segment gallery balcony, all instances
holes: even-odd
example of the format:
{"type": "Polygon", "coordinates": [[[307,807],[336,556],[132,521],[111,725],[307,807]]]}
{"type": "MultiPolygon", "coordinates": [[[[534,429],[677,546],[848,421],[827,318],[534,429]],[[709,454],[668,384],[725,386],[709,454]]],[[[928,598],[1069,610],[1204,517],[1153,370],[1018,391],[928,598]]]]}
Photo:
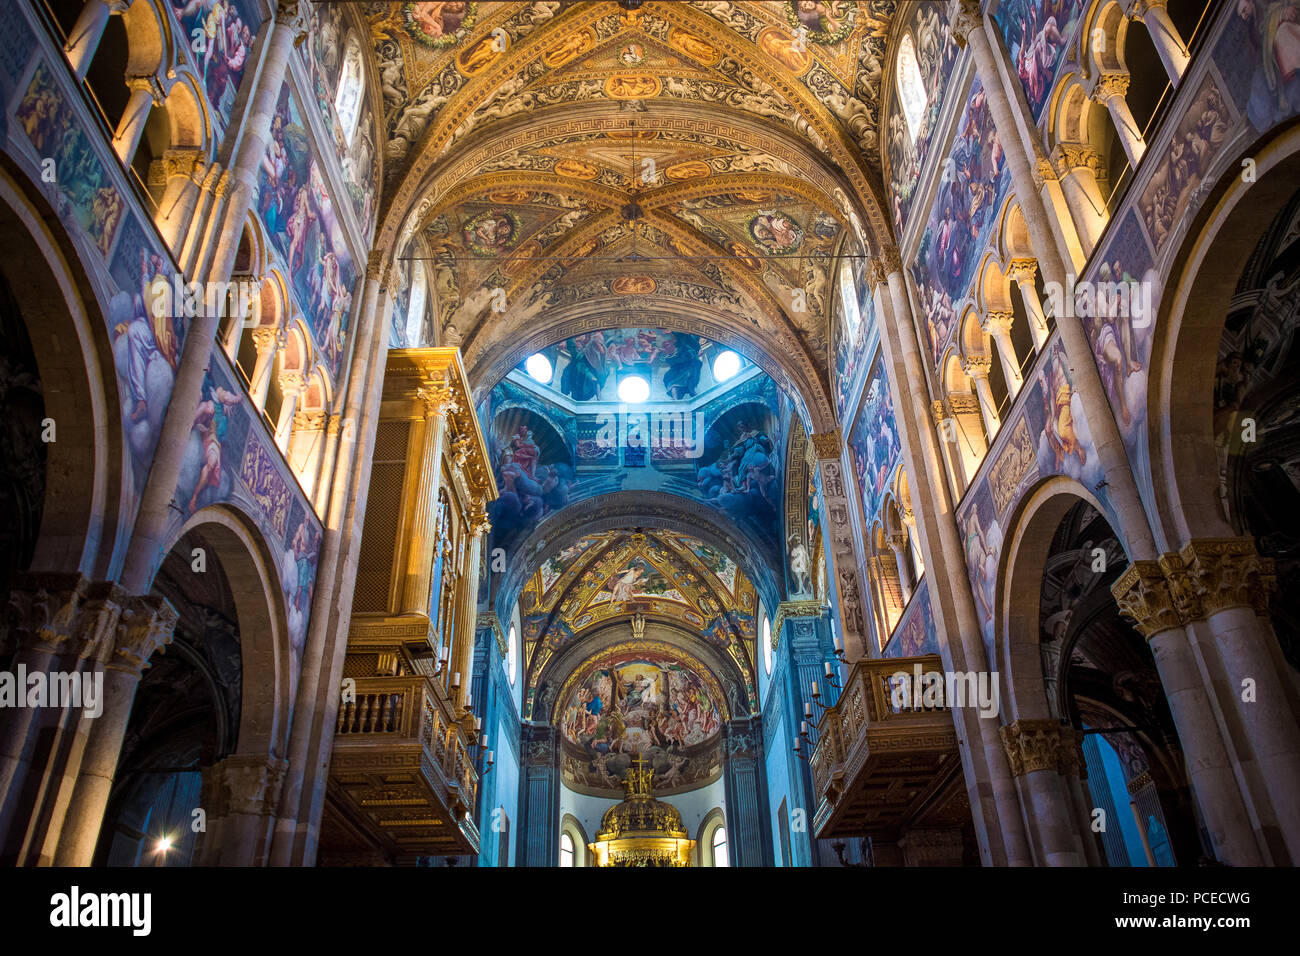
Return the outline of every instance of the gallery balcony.
{"type": "Polygon", "coordinates": [[[963,796],[956,732],[940,688],[937,695],[917,698],[908,691],[905,700],[893,698],[896,673],[944,672],[939,656],[861,660],[852,665],[837,703],[823,712],[817,727],[818,738],[810,762],[817,807],[813,823],[816,837],[867,837],[891,842],[908,829],[946,824],[947,804],[963,796]]]}
{"type": "Polygon", "coordinates": [[[362,841],[381,847],[387,859],[412,864],[418,857],[474,855],[479,852],[479,834],[472,818],[479,779],[468,750],[465,721],[456,717],[444,695],[422,674],[408,676],[356,678],[355,699],[341,705],[337,720],[329,780],[331,810],[335,813],[334,826],[342,825],[362,841]]]}

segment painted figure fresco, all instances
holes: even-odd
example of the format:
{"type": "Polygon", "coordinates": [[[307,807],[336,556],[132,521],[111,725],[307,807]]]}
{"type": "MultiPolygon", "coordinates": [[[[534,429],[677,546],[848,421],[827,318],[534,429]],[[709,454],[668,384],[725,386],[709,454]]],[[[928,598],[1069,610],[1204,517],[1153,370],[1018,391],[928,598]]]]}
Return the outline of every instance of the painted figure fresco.
{"type": "Polygon", "coordinates": [[[498,415],[488,439],[500,496],[488,506],[492,527],[492,547],[508,548],[532,530],[544,516],[569,504],[571,489],[575,481],[572,455],[552,426],[535,413],[511,410],[498,415]]]}
{"type": "Polygon", "coordinates": [[[1087,488],[1094,489],[1101,483],[1103,472],[1083,409],[1082,400],[1075,389],[1070,375],[1063,345],[1058,340],[1052,344],[1048,360],[1042,366],[1038,376],[1043,422],[1038,449],[1039,468],[1043,474],[1060,474],[1074,478],[1087,488]]]}
{"type": "Polygon", "coordinates": [[[619,604],[633,601],[640,598],[657,598],[685,603],[685,597],[673,586],[673,582],[643,557],[636,557],[606,580],[600,591],[593,598],[591,603],[606,603],[619,604]]]}
{"type": "MultiPolygon", "coordinates": [[[[649,402],[674,401],[690,398],[712,386],[715,380],[703,356],[719,348],[694,334],[645,328],[626,328],[579,334],[541,352],[551,361],[554,372],[550,385],[575,401],[619,401],[617,389],[620,372],[635,372],[645,378],[651,388],[649,402]]],[[[742,359],[742,368],[748,364],[742,359]]]]}
{"type": "Polygon", "coordinates": [[[1251,123],[1257,131],[1262,131],[1300,111],[1300,4],[1293,0],[1237,0],[1236,13],[1249,36],[1249,42],[1254,51],[1247,107],[1247,112],[1251,123]]]}
{"type": "Polygon", "coordinates": [[[923,579],[917,588],[882,655],[886,657],[905,657],[939,653],[937,634],[928,591],[928,580],[923,579]]]}
{"type": "Polygon", "coordinates": [[[899,14],[910,17],[910,29],[903,35],[909,37],[920,78],[919,94],[924,96],[924,105],[916,129],[910,126],[899,102],[902,92],[897,82],[887,118],[886,145],[892,211],[896,227],[901,232],[907,220],[921,169],[930,148],[934,129],[958,52],[958,45],[950,38],[943,4],[934,0],[925,0],[900,8],[899,14]]]}
{"type": "MultiPolygon", "coordinates": [[[[617,788],[622,773],[639,754],[658,771],[657,781],[668,789],[683,785],[690,757],[702,751],[712,751],[722,727],[722,717],[706,685],[691,667],[666,656],[647,652],[625,651],[613,656],[583,678],[565,704],[560,726],[569,751],[576,751],[596,778],[587,782],[617,788]]],[[[697,772],[707,768],[690,767],[697,772]]]]}
{"type": "Polygon", "coordinates": [[[979,79],[974,80],[967,104],[958,125],[958,130],[942,170],[939,187],[912,269],[922,301],[933,356],[936,362],[952,330],[954,306],[967,295],[976,263],[995,226],[995,218],[1010,186],[1010,171],[979,79]]]}
{"type": "Polygon", "coordinates": [[[209,102],[225,122],[229,121],[233,104],[249,58],[260,22],[254,10],[243,0],[170,0],[171,6],[185,36],[191,39],[190,47],[209,102]]]}
{"type": "Polygon", "coordinates": [[[811,42],[823,44],[834,44],[842,40],[852,31],[857,13],[856,4],[840,0],[795,0],[785,3],[787,18],[790,24],[811,42]]]}
{"type": "Polygon", "coordinates": [[[272,119],[270,141],[259,171],[258,209],[273,242],[288,267],[297,302],[309,321],[313,339],[332,375],[336,373],[342,356],[356,278],[356,271],[323,176],[299,112],[286,83],[272,119]]]}
{"type": "Polygon", "coordinates": [[[706,433],[705,451],[696,474],[698,489],[706,503],[718,508],[739,523],[745,523],[769,531],[779,511],[781,481],[773,441],[764,422],[744,417],[745,408],[740,416],[726,416],[706,433]]]}
{"type": "Polygon", "coordinates": [[[358,35],[348,36],[342,5],[337,2],[314,5],[308,29],[310,43],[303,47],[303,60],[317,107],[332,138],[350,199],[362,230],[368,230],[373,215],[376,186],[377,153],[375,148],[374,117],[366,95],[362,66],[364,48],[358,35]],[[341,101],[339,94],[339,85],[346,80],[348,88],[341,101]]]}
{"type": "Polygon", "coordinates": [[[863,515],[869,523],[875,517],[898,459],[901,447],[895,426],[895,414],[882,357],[878,354],[867,379],[861,407],[849,439],[855,471],[863,504],[863,515]]]}
{"type": "Polygon", "coordinates": [[[1085,7],[1083,0],[1003,0],[993,16],[1005,41],[1035,120],[1039,120],[1043,108],[1054,85],[1058,70],[1085,7]]]}

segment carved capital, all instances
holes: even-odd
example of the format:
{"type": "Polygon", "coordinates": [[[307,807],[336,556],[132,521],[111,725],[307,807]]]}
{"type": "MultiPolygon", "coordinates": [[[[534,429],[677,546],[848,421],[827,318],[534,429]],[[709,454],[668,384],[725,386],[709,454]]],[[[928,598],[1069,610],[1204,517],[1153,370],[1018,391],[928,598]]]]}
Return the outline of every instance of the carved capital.
{"type": "Polygon", "coordinates": [[[1129,13],[1129,18],[1144,22],[1147,14],[1154,10],[1164,10],[1167,8],[1168,0],[1136,0],[1129,13]]]}
{"type": "Polygon", "coordinates": [[[306,379],[300,371],[290,370],[281,373],[278,377],[278,384],[283,395],[288,396],[301,394],[306,389],[306,379]]]}
{"type": "Polygon", "coordinates": [[[1005,750],[1012,775],[1017,777],[1043,770],[1053,770],[1064,773],[1063,743],[1075,749],[1078,745],[1073,728],[1060,724],[1056,719],[1021,719],[998,729],[1005,750]]]}
{"type": "Polygon", "coordinates": [[[1011,261],[1008,268],[1008,277],[1019,284],[1026,284],[1034,287],[1038,267],[1036,258],[1018,258],[1011,261]]]}
{"type": "Polygon", "coordinates": [[[930,409],[933,421],[936,426],[941,425],[942,422],[948,419],[949,415],[947,408],[944,401],[936,399],[931,402],[930,409]]]}
{"type": "Polygon", "coordinates": [[[1051,154],[1052,161],[1062,177],[1077,169],[1087,169],[1099,176],[1104,175],[1105,166],[1098,152],[1092,147],[1086,144],[1061,142],[1057,144],[1051,154]]]}
{"type": "Polygon", "coordinates": [[[284,341],[277,327],[259,327],[251,330],[250,335],[259,356],[268,354],[284,341]]]}
{"type": "Polygon", "coordinates": [[[815,433],[810,436],[818,460],[831,459],[838,459],[841,453],[842,445],[841,431],[837,428],[829,432],[815,433]]]}
{"type": "Polygon", "coordinates": [[[972,392],[950,392],[947,397],[947,404],[953,415],[972,414],[978,414],[980,410],[978,398],[972,392]]]}
{"type": "Polygon", "coordinates": [[[145,595],[129,598],[122,610],[112,654],[105,666],[107,670],[116,670],[134,674],[138,678],[148,666],[148,662],[153,653],[172,642],[178,614],[169,602],[159,596],[145,595]]]}
{"type": "Polygon", "coordinates": [[[962,361],[962,368],[969,377],[974,380],[987,379],[991,370],[992,364],[991,357],[982,355],[966,356],[962,361]]]}
{"type": "Polygon", "coordinates": [[[261,756],[233,754],[213,765],[202,769],[203,803],[210,817],[216,820],[234,813],[263,816],[274,814],[277,808],[284,779],[288,764],[286,760],[261,756]]]}
{"type": "Polygon", "coordinates": [[[1247,607],[1259,614],[1267,614],[1269,596],[1276,586],[1276,573],[1273,559],[1259,556],[1252,539],[1248,538],[1195,539],[1183,549],[1179,556],[1190,601],[1194,599],[1200,616],[1208,617],[1220,611],[1235,607],[1247,607]]]}
{"type": "Polygon", "coordinates": [[[903,269],[901,255],[899,248],[890,242],[881,247],[879,258],[885,278],[894,273],[901,273],[903,269]]]}
{"type": "Polygon", "coordinates": [[[978,0],[950,0],[948,11],[948,17],[950,34],[960,47],[965,47],[971,34],[975,31],[982,29],[982,17],[978,0]]]}
{"type": "Polygon", "coordinates": [[[1045,156],[1037,155],[1035,159],[1032,175],[1037,188],[1041,190],[1046,183],[1055,181],[1059,178],[1055,169],[1045,156]]]}
{"type": "Polygon", "coordinates": [[[426,418],[445,417],[461,410],[453,389],[444,382],[431,379],[423,385],[417,387],[416,392],[417,398],[423,403],[426,418]]]}
{"type": "Polygon", "coordinates": [[[1014,313],[1007,311],[991,311],[982,316],[981,327],[984,332],[995,337],[999,337],[1004,334],[1009,334],[1014,321],[1014,313]]]}
{"type": "Polygon", "coordinates": [[[1111,586],[1111,591],[1123,616],[1133,621],[1138,631],[1148,640],[1163,631],[1182,626],[1184,617],[1176,604],[1163,568],[1159,562],[1148,560],[1135,560],[1111,586]]]}
{"type": "Polygon", "coordinates": [[[365,273],[366,277],[378,283],[382,284],[386,269],[385,256],[383,250],[372,250],[369,255],[366,265],[365,273]]]}
{"type": "Polygon", "coordinates": [[[293,427],[295,431],[319,431],[324,429],[329,415],[322,411],[310,411],[300,410],[295,413],[293,420],[293,427]]]}
{"type": "Polygon", "coordinates": [[[166,94],[156,74],[130,76],[126,77],[126,84],[132,92],[145,92],[149,94],[155,106],[162,106],[166,98],[166,94]]]}
{"type": "Polygon", "coordinates": [[[868,261],[868,280],[871,288],[873,289],[882,284],[887,284],[887,275],[884,265],[880,259],[873,258],[868,261]]]}
{"type": "Polygon", "coordinates": [[[1130,75],[1126,72],[1107,72],[1099,75],[1090,96],[1095,101],[1103,105],[1107,104],[1112,98],[1125,96],[1130,84],[1130,75]]]}

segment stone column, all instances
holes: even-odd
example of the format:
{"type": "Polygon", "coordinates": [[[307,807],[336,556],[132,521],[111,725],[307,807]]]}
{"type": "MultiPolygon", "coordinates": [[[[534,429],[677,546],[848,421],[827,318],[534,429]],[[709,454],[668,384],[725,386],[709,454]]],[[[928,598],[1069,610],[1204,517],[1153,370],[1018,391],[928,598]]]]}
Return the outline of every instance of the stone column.
{"type": "Polygon", "coordinates": [[[298,410],[294,416],[289,453],[290,464],[297,472],[301,486],[309,500],[314,500],[326,441],[326,421],[329,415],[322,411],[298,410]]]}
{"type": "Polygon", "coordinates": [[[129,166],[139,145],[149,114],[154,107],[162,105],[165,96],[155,76],[133,76],[126,81],[131,93],[111,144],[121,161],[129,166]]]}
{"type": "Polygon", "coordinates": [[[1187,67],[1190,57],[1188,49],[1167,11],[1167,0],[1137,0],[1132,9],[1131,17],[1144,23],[1172,84],[1176,87],[1187,67]]]}
{"type": "Polygon", "coordinates": [[[552,867],[558,863],[559,819],[559,753],[554,727],[525,725],[521,747],[523,762],[520,785],[521,820],[519,829],[521,840],[518,857],[521,865],[531,867],[552,867]]]}
{"type": "Polygon", "coordinates": [[[828,555],[834,570],[834,580],[843,627],[845,649],[850,661],[869,656],[871,646],[866,625],[869,609],[865,607],[859,583],[859,561],[855,546],[842,462],[843,449],[840,430],[823,433],[814,433],[810,437],[822,476],[822,491],[827,523],[826,531],[828,555]]]}
{"type": "Polygon", "coordinates": [[[476,630],[476,617],[478,597],[479,566],[481,562],[483,543],[491,527],[486,515],[486,504],[480,497],[473,501],[473,512],[470,516],[470,530],[466,548],[465,563],[462,570],[457,601],[456,631],[451,670],[462,674],[461,688],[454,699],[459,708],[468,707],[473,647],[476,630]]]}
{"type": "Polygon", "coordinates": [[[259,410],[264,409],[277,351],[284,343],[284,338],[280,329],[273,327],[259,327],[252,330],[251,335],[256,351],[256,360],[250,379],[250,397],[253,403],[259,410]]]}
{"type": "Polygon", "coordinates": [[[285,760],[265,755],[233,754],[202,771],[201,807],[205,810],[207,830],[200,834],[196,857],[199,866],[266,866],[276,809],[287,764],[285,760]]]}
{"type": "MultiPolygon", "coordinates": [[[[430,590],[436,543],[435,528],[448,416],[460,410],[452,390],[446,382],[431,379],[417,389],[417,395],[424,408],[423,435],[417,489],[415,495],[410,544],[401,597],[400,609],[402,613],[428,614],[430,609],[430,590]]],[[[462,680],[468,680],[468,673],[462,673],[462,680]]]]}
{"type": "MultiPolygon", "coordinates": [[[[146,591],[162,556],[162,539],[171,511],[171,504],[215,338],[219,317],[205,312],[191,321],[149,477],[143,490],[120,584],[133,594],[146,591]]],[[[257,188],[257,169],[265,153],[271,123],[299,20],[297,0],[281,0],[271,29],[259,81],[242,126],[241,139],[231,171],[233,187],[222,228],[221,243],[212,270],[204,277],[210,281],[226,281],[231,273],[246,217],[257,188]]]]}
{"type": "Polygon", "coordinates": [[[1228,679],[1223,698],[1231,698],[1267,792],[1293,864],[1300,860],[1300,728],[1296,724],[1283,680],[1267,647],[1275,639],[1268,616],[1268,597],[1276,582],[1272,559],[1259,557],[1251,538],[1195,539],[1178,555],[1167,555],[1160,560],[1173,585],[1187,595],[1190,614],[1205,620],[1228,679]]]}
{"type": "Polygon", "coordinates": [[[1020,718],[1000,730],[1012,773],[1020,782],[1026,797],[1026,812],[1037,846],[1040,864],[1052,866],[1079,866],[1086,862],[1060,774],[1060,753],[1063,731],[1072,735],[1072,729],[1051,718],[1039,719],[1020,718]]]}
{"type": "Polygon", "coordinates": [[[306,383],[303,374],[299,371],[290,370],[281,373],[277,379],[281,391],[282,401],[274,437],[274,441],[283,454],[287,455],[298,401],[306,389],[306,383]]]}
{"type": "Polygon", "coordinates": [[[1110,71],[1099,76],[1090,95],[1091,99],[1105,106],[1110,115],[1122,145],[1132,167],[1136,169],[1146,149],[1146,143],[1126,100],[1126,93],[1130,83],[1130,74],[1110,71]]]}
{"type": "MultiPolygon", "coordinates": [[[[976,0],[952,0],[949,18],[952,34],[961,43],[969,43],[977,70],[986,90],[986,100],[1003,146],[1032,247],[1045,280],[1065,290],[1068,286],[1067,269],[1039,188],[1040,182],[1020,134],[999,74],[988,26],[976,0]]],[[[1083,325],[1070,309],[1055,318],[1072,374],[1074,388],[1079,395],[1109,490],[1109,497],[1118,525],[1116,529],[1130,555],[1148,560],[1156,557],[1155,545],[1133,473],[1083,325]]]]}
{"type": "Polygon", "coordinates": [[[970,377],[974,384],[980,412],[984,426],[988,443],[992,444],[1000,427],[1000,420],[989,381],[989,374],[991,367],[991,360],[986,356],[971,356],[962,361],[963,370],[970,377]]]}
{"type": "Polygon", "coordinates": [[[328,506],[331,486],[331,478],[334,474],[340,441],[340,415],[336,413],[326,415],[325,430],[317,477],[313,489],[312,500],[318,514],[324,513],[328,506]]]}
{"type": "Polygon", "coordinates": [[[730,865],[740,867],[769,866],[773,864],[771,840],[764,838],[768,816],[766,789],[761,783],[762,737],[761,718],[731,720],[726,725],[724,762],[729,850],[731,854],[730,865]]]}
{"type": "Polygon", "coordinates": [[[893,532],[886,535],[886,542],[893,554],[899,577],[901,591],[903,596],[902,605],[905,607],[911,599],[915,585],[911,574],[911,570],[905,550],[907,546],[907,536],[901,532],[893,532]]]}
{"type": "Polygon", "coordinates": [[[994,343],[1012,401],[1023,386],[1023,377],[1020,370],[1020,361],[1011,339],[1010,332],[1014,319],[1014,312],[992,311],[983,316],[982,330],[991,337],[994,343]]]}
{"type": "Polygon", "coordinates": [[[183,275],[197,275],[212,227],[212,219],[220,219],[217,214],[223,205],[229,182],[227,173],[219,163],[212,163],[195,170],[194,178],[199,187],[192,218],[187,226],[176,263],[183,275]]]}
{"type": "Polygon", "coordinates": [[[1096,150],[1088,144],[1061,142],[1052,150],[1051,160],[1059,176],[1062,191],[1085,253],[1089,255],[1095,250],[1109,222],[1110,214],[1098,179],[1105,176],[1105,164],[1096,150]]]}
{"type": "Polygon", "coordinates": [[[107,26],[110,15],[123,13],[130,5],[129,0],[88,0],[67,38],[64,49],[71,70],[79,82],[84,79],[107,26]]]}
{"type": "Polygon", "coordinates": [[[192,224],[200,192],[200,186],[194,175],[205,169],[202,154],[198,149],[169,149],[151,165],[150,185],[161,186],[163,191],[155,222],[170,251],[178,261],[185,237],[192,224]]]}
{"type": "MultiPolygon", "coordinates": [[[[908,467],[916,519],[929,573],[938,577],[930,592],[939,630],[940,653],[946,670],[977,671],[988,667],[961,542],[947,485],[937,477],[943,470],[941,448],[949,446],[925,426],[928,396],[920,384],[927,381],[900,256],[896,247],[887,246],[872,270],[884,353],[891,366],[891,387],[897,387],[896,407],[900,409],[900,438],[908,467]],[[915,383],[904,390],[902,382],[915,383]]],[[[983,719],[968,709],[952,711],[981,859],[988,865],[1032,865],[1020,802],[999,735],[997,719],[983,719]]]]}
{"type": "Polygon", "coordinates": [[[966,477],[957,443],[957,423],[942,399],[936,399],[930,403],[931,418],[938,434],[938,444],[948,478],[952,500],[959,500],[964,490],[966,477]]]}
{"type": "Polygon", "coordinates": [[[1186,767],[1214,851],[1222,861],[1234,866],[1262,865],[1263,860],[1207,693],[1184,629],[1184,618],[1162,568],[1156,561],[1139,559],[1133,562],[1110,588],[1122,614],[1131,620],[1150,645],[1186,760],[1186,767]]]}
{"type": "Polygon", "coordinates": [[[1037,261],[1031,258],[1020,258],[1011,261],[1007,275],[1016,282],[1021,295],[1036,350],[1041,350],[1045,345],[1049,336],[1048,326],[1036,285],[1037,261]]]}
{"type": "Polygon", "coordinates": [[[295,711],[313,716],[293,721],[288,752],[288,767],[272,851],[272,865],[311,865],[315,858],[316,832],[326,789],[326,771],[337,717],[357,561],[369,487],[368,476],[381,403],[384,371],[383,358],[392,299],[384,287],[392,274],[381,252],[372,252],[363,284],[357,291],[357,333],[349,365],[335,465],[328,474],[329,499],[323,522],[325,527],[299,686],[295,695],[295,711]]]}
{"type": "Polygon", "coordinates": [[[54,860],[56,866],[89,866],[95,850],[137,688],[152,654],[171,643],[178,614],[164,598],[153,596],[131,597],[122,611],[113,650],[103,669],[103,711],[89,732],[76,783],[67,811],[54,860]]]}

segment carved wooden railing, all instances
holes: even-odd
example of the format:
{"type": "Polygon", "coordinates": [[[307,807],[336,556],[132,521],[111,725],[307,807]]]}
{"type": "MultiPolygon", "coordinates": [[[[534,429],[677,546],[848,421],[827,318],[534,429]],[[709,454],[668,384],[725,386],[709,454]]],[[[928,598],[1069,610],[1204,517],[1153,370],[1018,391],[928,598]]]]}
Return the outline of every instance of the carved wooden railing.
{"type": "Polygon", "coordinates": [[[469,753],[462,726],[453,713],[450,705],[425,677],[416,675],[411,677],[357,678],[354,698],[341,704],[336,724],[336,736],[340,741],[403,745],[419,742],[434,767],[439,770],[452,804],[449,808],[459,816],[475,806],[478,776],[469,753]]]}
{"type": "Polygon", "coordinates": [[[862,746],[869,730],[886,727],[903,729],[933,724],[937,715],[946,724],[950,722],[943,699],[943,687],[922,695],[914,680],[918,665],[921,674],[944,672],[941,660],[936,654],[918,657],[861,660],[852,665],[837,703],[824,711],[818,723],[818,738],[810,762],[815,790],[820,799],[833,799],[847,765],[851,767],[856,756],[865,755],[862,746]],[[910,681],[904,685],[895,675],[905,673],[910,681]]]}

